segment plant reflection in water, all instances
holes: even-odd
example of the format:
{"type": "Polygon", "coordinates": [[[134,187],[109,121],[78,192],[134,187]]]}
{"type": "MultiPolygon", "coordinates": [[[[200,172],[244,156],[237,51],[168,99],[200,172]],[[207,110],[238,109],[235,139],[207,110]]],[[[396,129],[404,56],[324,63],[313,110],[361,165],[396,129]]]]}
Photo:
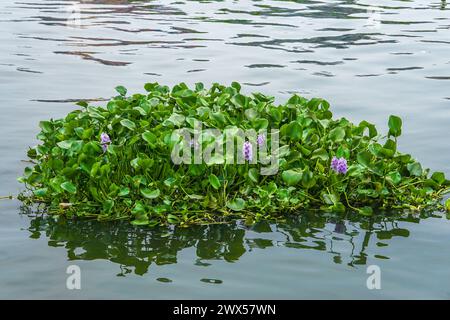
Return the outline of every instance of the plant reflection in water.
{"type": "Polygon", "coordinates": [[[301,250],[311,249],[321,251],[329,255],[334,263],[345,264],[349,267],[368,264],[367,258],[389,259],[389,257],[373,254],[373,246],[385,248],[392,237],[407,237],[411,234],[406,227],[411,223],[418,223],[423,219],[432,217],[441,218],[440,214],[428,212],[417,215],[402,215],[388,214],[369,217],[354,215],[318,214],[314,212],[307,212],[289,217],[284,221],[272,223],[265,221],[248,226],[242,221],[233,221],[227,224],[196,225],[187,227],[170,226],[153,228],[132,226],[127,221],[105,222],[66,219],[61,217],[46,216],[32,211],[28,208],[22,208],[23,213],[31,217],[29,229],[30,238],[37,239],[44,237],[48,238],[48,245],[54,247],[64,247],[67,251],[68,261],[105,259],[120,265],[119,277],[132,272],[138,275],[146,274],[152,264],[160,265],[177,263],[177,256],[184,249],[195,248],[196,259],[192,262],[198,266],[209,266],[212,260],[223,260],[231,263],[236,262],[245,254],[251,254],[257,249],[269,249],[273,247],[283,247],[289,249],[299,249],[291,254],[301,254],[301,250]]]}

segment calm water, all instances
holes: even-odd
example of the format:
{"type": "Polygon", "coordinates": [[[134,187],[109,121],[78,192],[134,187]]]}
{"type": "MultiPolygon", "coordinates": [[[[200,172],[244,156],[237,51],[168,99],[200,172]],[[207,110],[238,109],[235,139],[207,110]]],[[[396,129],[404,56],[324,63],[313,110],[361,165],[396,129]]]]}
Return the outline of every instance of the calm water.
{"type": "MultiPolygon", "coordinates": [[[[17,194],[21,187],[14,179],[22,173],[27,147],[35,144],[39,120],[61,117],[75,108],[73,102],[80,99],[99,100],[98,105],[114,94],[113,87],[123,84],[132,92],[141,91],[144,83],[157,81],[170,85],[183,81],[189,84],[240,81],[245,92],[258,91],[273,95],[282,103],[294,92],[308,97],[319,96],[329,99],[337,116],[344,116],[354,121],[366,119],[385,129],[387,117],[393,113],[404,118],[404,135],[399,142],[402,151],[412,153],[426,166],[450,174],[449,122],[450,117],[450,5],[443,1],[125,1],[2,0],[0,4],[0,171],[0,196],[17,194]]],[[[396,298],[450,298],[450,222],[439,214],[423,214],[419,217],[393,215],[371,219],[304,214],[280,223],[262,223],[249,227],[241,223],[184,228],[143,229],[120,223],[77,222],[51,219],[23,211],[16,200],[0,200],[0,298],[396,298]],[[82,291],[66,290],[66,268],[73,264],[80,266],[82,273],[82,291]],[[382,273],[382,290],[368,290],[366,268],[373,264],[378,265],[382,273]]]]}

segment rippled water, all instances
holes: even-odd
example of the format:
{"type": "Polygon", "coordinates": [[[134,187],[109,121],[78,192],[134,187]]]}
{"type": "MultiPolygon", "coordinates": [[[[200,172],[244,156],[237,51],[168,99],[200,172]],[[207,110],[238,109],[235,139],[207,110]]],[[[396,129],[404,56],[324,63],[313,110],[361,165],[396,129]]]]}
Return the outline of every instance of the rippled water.
{"type": "MultiPolygon", "coordinates": [[[[123,84],[132,92],[141,91],[144,83],[157,81],[170,85],[183,81],[189,84],[240,81],[245,92],[258,91],[274,95],[280,103],[295,92],[308,97],[319,96],[329,100],[336,115],[355,121],[366,119],[385,129],[387,117],[393,113],[404,118],[403,136],[400,141],[401,150],[415,155],[425,166],[450,174],[449,125],[450,113],[450,6],[444,1],[126,1],[2,0],[0,4],[0,138],[0,196],[17,194],[21,187],[15,180],[22,172],[27,147],[35,144],[39,120],[60,117],[75,108],[74,102],[84,98],[98,105],[114,94],[113,87],[123,84]]],[[[450,298],[449,261],[450,222],[438,214],[424,214],[420,217],[395,216],[365,220],[357,217],[315,216],[305,214],[282,223],[261,223],[249,228],[242,223],[169,229],[146,230],[124,224],[105,224],[48,219],[36,215],[21,214],[20,203],[10,200],[0,200],[0,298],[118,297],[124,298],[450,298]],[[66,267],[72,264],[80,265],[82,272],[82,291],[66,290],[66,267]],[[366,267],[372,264],[380,266],[382,273],[382,290],[366,289],[366,267]]]]}

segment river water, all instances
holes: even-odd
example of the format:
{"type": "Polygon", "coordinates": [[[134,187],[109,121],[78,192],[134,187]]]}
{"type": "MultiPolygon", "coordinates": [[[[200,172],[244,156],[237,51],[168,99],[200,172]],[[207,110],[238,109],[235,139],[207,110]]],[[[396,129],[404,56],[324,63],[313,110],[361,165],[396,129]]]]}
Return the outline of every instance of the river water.
{"type": "MultiPolygon", "coordinates": [[[[144,83],[157,81],[170,86],[182,81],[189,84],[239,81],[246,93],[258,91],[274,96],[281,103],[294,93],[309,97],[322,97],[330,101],[334,113],[356,122],[365,119],[386,131],[388,115],[401,115],[404,124],[399,149],[412,154],[427,167],[450,174],[449,122],[450,115],[450,6],[444,1],[300,1],[127,1],[1,0],[0,8],[0,196],[15,195],[22,189],[16,179],[24,169],[27,148],[37,143],[38,121],[61,117],[75,108],[74,102],[83,99],[98,105],[113,95],[115,85],[125,85],[130,92],[142,92],[144,83]]],[[[424,213],[418,216],[394,215],[371,218],[303,214],[278,223],[262,222],[249,227],[239,222],[226,225],[150,229],[135,227],[125,223],[101,223],[48,218],[24,211],[16,200],[0,200],[0,298],[225,298],[377,298],[450,298],[450,222],[440,213],[424,213]],[[81,290],[67,290],[67,268],[76,264],[81,270],[81,290]],[[378,266],[381,273],[381,290],[366,287],[367,267],[378,266]]]]}

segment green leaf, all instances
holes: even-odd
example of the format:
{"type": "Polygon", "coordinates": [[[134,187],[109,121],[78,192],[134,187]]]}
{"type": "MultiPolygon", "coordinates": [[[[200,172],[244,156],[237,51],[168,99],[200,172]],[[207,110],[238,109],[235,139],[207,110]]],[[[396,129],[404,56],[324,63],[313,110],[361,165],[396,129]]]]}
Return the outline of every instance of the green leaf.
{"type": "Polygon", "coordinates": [[[110,144],[112,145],[108,145],[107,148],[107,152],[113,155],[117,155],[118,147],[119,146],[114,145],[110,144]]]}
{"type": "Polygon", "coordinates": [[[270,109],[270,114],[273,120],[277,123],[280,123],[278,122],[282,121],[282,114],[279,109],[280,108],[274,107],[270,109]]]}
{"type": "Polygon", "coordinates": [[[282,176],[283,181],[288,185],[290,186],[294,186],[298,184],[302,179],[303,174],[302,173],[301,171],[289,170],[285,170],[287,171],[283,171],[282,176]]]}
{"type": "Polygon", "coordinates": [[[42,131],[46,133],[50,133],[53,132],[53,126],[51,122],[49,121],[42,121],[39,123],[39,127],[43,130],[42,131]]]}
{"type": "Polygon", "coordinates": [[[145,198],[150,199],[154,199],[159,197],[160,195],[160,190],[158,189],[153,189],[143,188],[145,189],[141,189],[141,193],[145,198]]]}
{"type": "Polygon", "coordinates": [[[303,172],[302,181],[302,185],[306,188],[308,189],[313,187],[316,183],[317,181],[312,172],[308,170],[307,170],[303,172]]]}
{"type": "Polygon", "coordinates": [[[151,145],[155,144],[157,141],[157,136],[151,132],[149,131],[145,131],[142,135],[142,137],[145,141],[151,145]]]}
{"type": "Polygon", "coordinates": [[[420,163],[416,162],[406,165],[409,172],[412,176],[418,176],[418,177],[422,175],[422,168],[420,163]]]}
{"type": "Polygon", "coordinates": [[[195,194],[190,194],[189,196],[188,194],[188,198],[196,200],[201,200],[205,198],[204,196],[195,194]]]}
{"type": "Polygon", "coordinates": [[[373,211],[372,207],[365,206],[365,207],[360,208],[358,209],[358,213],[365,216],[371,216],[373,215],[373,211]]]}
{"type": "Polygon", "coordinates": [[[112,210],[114,206],[114,200],[110,199],[106,200],[103,204],[103,211],[106,213],[110,213],[112,210]]]}
{"type": "Polygon", "coordinates": [[[431,177],[432,181],[433,180],[440,185],[442,185],[445,181],[445,174],[442,172],[434,172],[431,177]]]}
{"type": "Polygon", "coordinates": [[[258,183],[259,179],[259,173],[257,169],[256,168],[252,168],[248,171],[248,175],[251,181],[255,182],[253,183],[258,183]]]}
{"type": "Polygon", "coordinates": [[[291,140],[297,141],[301,139],[302,133],[302,128],[300,124],[296,121],[293,121],[287,126],[286,131],[286,135],[291,138],[291,140]]]}
{"type": "Polygon", "coordinates": [[[253,126],[256,131],[258,131],[262,129],[267,129],[269,123],[267,119],[260,118],[253,121],[253,126]]]}
{"type": "Polygon", "coordinates": [[[246,202],[241,198],[237,198],[231,201],[227,202],[226,206],[230,209],[234,211],[241,211],[245,208],[246,202]]]}
{"type": "Polygon", "coordinates": [[[66,182],[61,183],[60,187],[64,190],[72,194],[75,194],[77,190],[75,185],[70,182],[66,181],[66,182]]]}
{"type": "Polygon", "coordinates": [[[316,159],[318,158],[324,161],[328,161],[329,157],[329,156],[326,150],[322,148],[320,148],[313,151],[313,153],[311,155],[311,159],[316,159]]]}
{"type": "Polygon", "coordinates": [[[136,124],[132,121],[128,119],[124,119],[120,121],[120,124],[125,127],[132,131],[136,129],[136,124]]]}
{"type": "Polygon", "coordinates": [[[364,166],[368,167],[370,164],[372,157],[371,153],[370,153],[367,151],[363,151],[357,154],[357,159],[358,163],[359,163],[364,166]]]}
{"type": "Polygon", "coordinates": [[[175,112],[171,114],[171,115],[168,119],[164,121],[164,125],[169,125],[171,124],[175,126],[182,126],[185,121],[185,116],[181,114],[175,112]]]}
{"type": "Polygon", "coordinates": [[[335,194],[328,194],[324,193],[323,195],[322,193],[322,197],[325,203],[329,205],[334,205],[339,203],[340,201],[339,196],[338,196],[335,194]]]}
{"type": "Polygon", "coordinates": [[[231,98],[231,102],[238,108],[245,108],[247,104],[247,98],[244,96],[240,94],[237,94],[231,98]]]}
{"type": "Polygon", "coordinates": [[[212,187],[217,190],[218,189],[220,188],[221,184],[217,176],[213,174],[210,174],[209,177],[209,181],[212,187]]]}
{"type": "Polygon", "coordinates": [[[136,219],[132,221],[131,220],[131,224],[139,226],[146,225],[148,225],[150,221],[149,222],[148,218],[142,218],[140,219],[136,219]]]}
{"type": "Polygon", "coordinates": [[[176,216],[172,214],[168,214],[167,217],[168,222],[172,224],[175,224],[179,223],[180,219],[176,216]]]}
{"type": "Polygon", "coordinates": [[[37,189],[33,191],[34,195],[38,197],[42,197],[46,196],[48,192],[48,188],[39,188],[41,189],[37,189]]]}
{"type": "Polygon", "coordinates": [[[71,148],[73,141],[74,140],[66,140],[64,141],[58,142],[57,144],[61,149],[65,149],[67,150],[71,148]]]}
{"type": "Polygon", "coordinates": [[[329,132],[329,136],[330,140],[336,143],[339,142],[343,141],[345,137],[345,133],[346,134],[344,129],[340,127],[337,127],[335,128],[329,132]]]}
{"type": "Polygon", "coordinates": [[[348,159],[350,158],[350,153],[349,149],[343,146],[339,146],[339,147],[336,152],[336,157],[340,158],[342,157],[348,159]]]}
{"type": "Polygon", "coordinates": [[[447,212],[450,212],[450,198],[448,198],[445,203],[445,207],[447,212]]]}
{"type": "Polygon", "coordinates": [[[211,119],[216,121],[217,123],[218,124],[222,126],[226,124],[226,122],[227,122],[223,113],[221,112],[213,112],[215,113],[211,113],[210,116],[211,119]]]}
{"type": "Polygon", "coordinates": [[[121,96],[125,96],[127,92],[127,89],[123,86],[117,86],[115,89],[121,96]]]}
{"type": "Polygon", "coordinates": [[[401,118],[397,116],[391,115],[389,118],[388,124],[389,128],[389,136],[392,136],[397,137],[401,135],[402,122],[401,118]]]}
{"type": "Polygon", "coordinates": [[[144,215],[146,212],[147,211],[145,206],[140,202],[136,202],[136,203],[132,210],[131,209],[132,214],[137,215],[144,215]]]}
{"type": "Polygon", "coordinates": [[[177,180],[174,177],[171,177],[167,178],[165,181],[164,179],[164,183],[167,187],[172,188],[175,184],[177,180]]]}
{"type": "Polygon", "coordinates": [[[399,184],[400,183],[402,179],[401,175],[398,171],[394,171],[389,173],[388,173],[387,177],[386,177],[388,181],[395,185],[399,184]]]}
{"type": "Polygon", "coordinates": [[[119,193],[118,194],[119,197],[127,196],[130,192],[130,189],[127,187],[120,189],[119,193]]]}

